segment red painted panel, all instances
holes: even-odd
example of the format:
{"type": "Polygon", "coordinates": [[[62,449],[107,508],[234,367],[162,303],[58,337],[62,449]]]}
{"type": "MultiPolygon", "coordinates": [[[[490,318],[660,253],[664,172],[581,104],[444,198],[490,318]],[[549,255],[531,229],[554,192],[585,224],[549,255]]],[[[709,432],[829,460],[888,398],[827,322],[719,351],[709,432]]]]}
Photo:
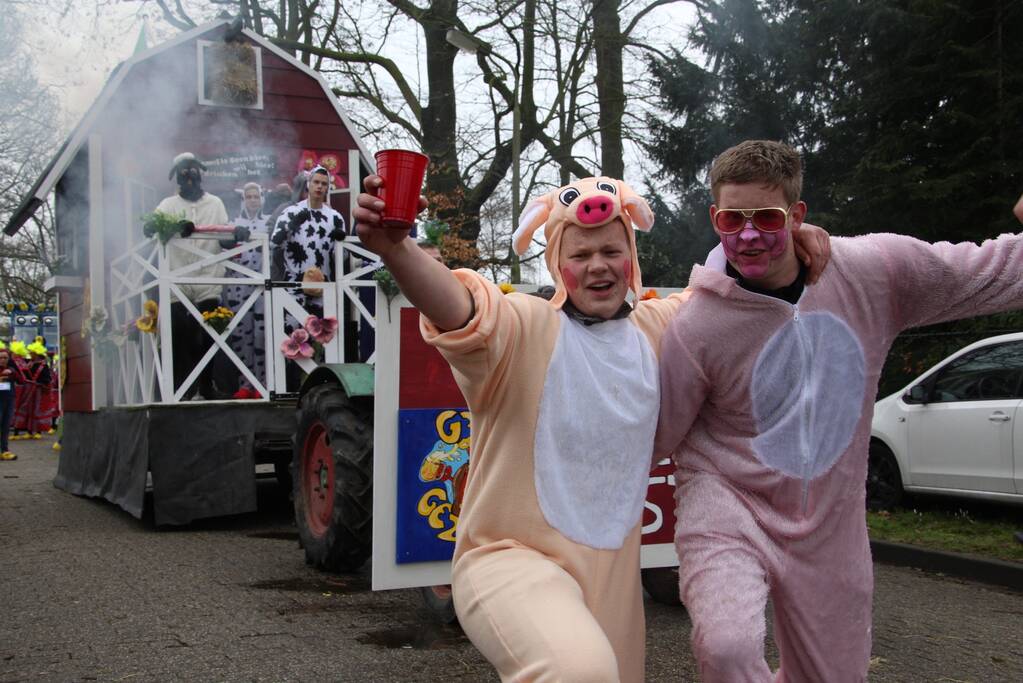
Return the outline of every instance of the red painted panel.
{"type": "Polygon", "coordinates": [[[643,527],[651,529],[648,533],[644,533],[642,537],[642,544],[673,543],[675,526],[674,475],[675,467],[670,461],[666,464],[659,465],[651,472],[646,498],[647,504],[644,508],[642,520],[643,527]]]}
{"type": "Polygon", "coordinates": [[[399,408],[404,409],[442,407],[447,408],[466,407],[466,402],[456,384],[449,365],[435,348],[425,343],[419,330],[419,312],[413,308],[402,308],[401,313],[400,330],[399,379],[399,408]]]}
{"type": "Polygon", "coordinates": [[[91,393],[91,385],[87,384],[66,384],[63,388],[61,397],[63,410],[66,412],[92,412],[91,393]]]}
{"type": "Polygon", "coordinates": [[[264,110],[252,110],[254,115],[258,111],[261,118],[284,120],[289,122],[296,121],[339,125],[339,120],[336,112],[331,104],[323,97],[287,96],[274,94],[264,96],[264,110]]]}
{"type": "Polygon", "coordinates": [[[83,306],[77,306],[73,308],[64,308],[59,311],[59,329],[61,334],[71,336],[75,334],[80,334],[83,314],[83,306]]]}
{"type": "Polygon", "coordinates": [[[67,375],[64,379],[65,385],[76,384],[89,384],[91,381],[91,362],[89,356],[72,357],[67,358],[67,375]]]}
{"type": "Polygon", "coordinates": [[[264,96],[271,94],[291,96],[317,97],[324,98],[325,93],[317,80],[291,67],[284,69],[267,69],[264,63],[263,79],[264,96]]]}
{"type": "Polygon", "coordinates": [[[242,149],[256,141],[264,140],[273,141],[274,147],[290,147],[345,150],[354,147],[344,127],[337,123],[327,124],[303,122],[282,122],[270,119],[247,118],[244,126],[238,127],[236,135],[207,137],[203,134],[207,131],[223,130],[224,120],[214,112],[201,112],[189,118],[189,129],[181,131],[182,135],[173,141],[178,148],[193,150],[203,146],[215,146],[219,148],[242,149]]]}

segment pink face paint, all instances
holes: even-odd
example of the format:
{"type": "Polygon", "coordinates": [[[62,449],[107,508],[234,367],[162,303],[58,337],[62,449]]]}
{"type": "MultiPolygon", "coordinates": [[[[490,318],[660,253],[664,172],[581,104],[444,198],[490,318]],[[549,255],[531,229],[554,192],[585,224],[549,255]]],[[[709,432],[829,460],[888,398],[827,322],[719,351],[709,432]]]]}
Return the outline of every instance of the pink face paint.
{"type": "Polygon", "coordinates": [[[563,266],[561,270],[562,281],[564,282],[567,291],[571,292],[577,289],[579,285],[579,280],[568,266],[563,266]]]}
{"type": "Polygon", "coordinates": [[[788,240],[789,232],[787,227],[775,233],[763,233],[754,228],[748,220],[743,229],[731,235],[721,235],[720,239],[727,258],[744,277],[757,279],[766,275],[773,261],[784,254],[788,240]]]}

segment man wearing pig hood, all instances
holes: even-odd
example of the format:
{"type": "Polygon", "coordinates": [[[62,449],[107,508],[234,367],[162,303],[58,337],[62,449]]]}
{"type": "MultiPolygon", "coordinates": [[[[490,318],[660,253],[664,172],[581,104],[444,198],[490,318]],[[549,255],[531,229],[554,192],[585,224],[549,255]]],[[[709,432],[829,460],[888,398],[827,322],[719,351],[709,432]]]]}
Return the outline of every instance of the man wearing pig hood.
{"type": "Polygon", "coordinates": [[[524,254],[535,232],[543,226],[547,237],[546,262],[556,287],[551,301],[518,293],[506,294],[472,270],[451,271],[424,252],[404,229],[385,227],[381,220],[383,202],[374,195],[384,179],[370,175],[355,214],[360,240],[383,259],[406,296],[421,310],[421,333],[447,360],[472,412],[472,448],[452,567],[453,598],[461,626],[505,681],[643,681],[645,632],[640,571],[641,519],[651,462],[659,396],[657,352],[662,331],[686,297],[681,295],[626,304],[626,294],[642,292],[633,229],[650,230],[654,217],[646,201],[621,180],[604,177],[582,179],[528,203],[513,238],[516,251],[524,254]]]}

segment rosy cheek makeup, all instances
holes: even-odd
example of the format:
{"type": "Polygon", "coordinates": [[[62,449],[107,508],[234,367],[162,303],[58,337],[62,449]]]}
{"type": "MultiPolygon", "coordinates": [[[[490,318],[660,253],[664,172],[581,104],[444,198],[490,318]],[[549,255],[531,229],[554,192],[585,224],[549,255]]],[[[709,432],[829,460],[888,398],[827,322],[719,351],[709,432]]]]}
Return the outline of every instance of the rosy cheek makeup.
{"type": "Polygon", "coordinates": [[[570,292],[576,290],[579,285],[577,278],[570,268],[566,266],[561,269],[561,276],[566,288],[570,292]]]}

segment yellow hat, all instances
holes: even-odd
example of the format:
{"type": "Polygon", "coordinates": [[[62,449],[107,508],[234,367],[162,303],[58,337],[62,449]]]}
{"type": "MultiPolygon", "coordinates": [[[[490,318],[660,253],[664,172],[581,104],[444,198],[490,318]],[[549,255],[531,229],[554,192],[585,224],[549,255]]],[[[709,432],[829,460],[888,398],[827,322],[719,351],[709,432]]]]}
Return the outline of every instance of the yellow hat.
{"type": "Polygon", "coordinates": [[[47,350],[45,346],[37,341],[27,346],[27,350],[31,353],[45,356],[47,355],[47,350]]]}
{"type": "Polygon", "coordinates": [[[560,247],[565,228],[570,225],[586,228],[597,228],[619,219],[625,226],[631,255],[632,276],[629,285],[637,297],[641,296],[642,285],[633,228],[647,232],[653,227],[654,215],[647,202],[637,194],[623,181],[607,177],[583,178],[529,202],[524,209],[512,238],[515,251],[521,255],[528,249],[534,233],[543,226],[547,242],[545,257],[548,269],[555,283],[555,294],[550,302],[559,310],[567,298],[567,292],[559,270],[560,247]]]}
{"type": "Polygon", "coordinates": [[[29,353],[26,346],[24,342],[19,340],[11,341],[9,348],[12,353],[24,357],[29,357],[29,353]]]}

